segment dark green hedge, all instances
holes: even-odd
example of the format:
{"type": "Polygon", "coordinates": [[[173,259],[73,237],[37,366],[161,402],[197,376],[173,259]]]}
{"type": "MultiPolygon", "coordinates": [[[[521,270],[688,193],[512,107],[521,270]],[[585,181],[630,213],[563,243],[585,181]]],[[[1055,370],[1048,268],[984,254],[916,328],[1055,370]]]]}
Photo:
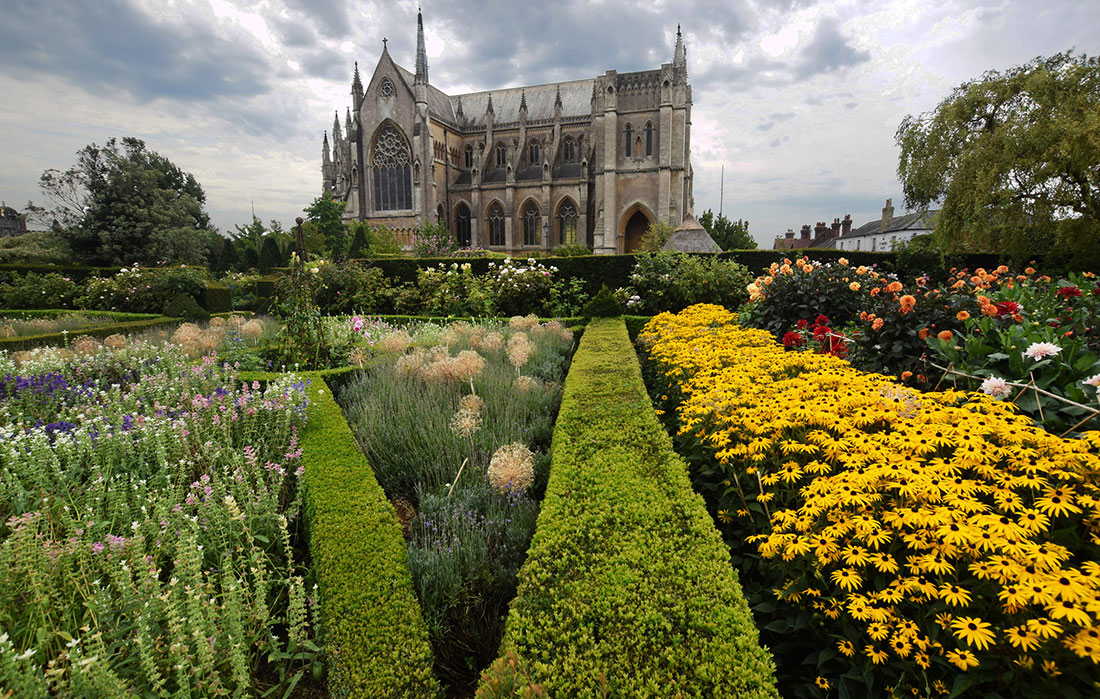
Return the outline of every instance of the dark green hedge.
{"type": "Polygon", "coordinates": [[[13,309],[8,310],[0,309],[0,317],[15,319],[38,318],[51,318],[76,314],[83,316],[97,318],[108,317],[115,321],[121,322],[137,320],[147,320],[159,318],[160,314],[114,312],[116,311],[87,311],[68,309],[39,309],[35,310],[13,309]]]}
{"type": "MultiPolygon", "coordinates": [[[[310,551],[319,591],[324,641],[328,666],[328,690],[331,697],[439,697],[439,688],[432,671],[433,656],[408,567],[406,546],[398,520],[352,434],[323,377],[346,373],[350,368],[310,374],[308,419],[301,436],[305,506],[310,532],[310,551]]],[[[248,374],[241,377],[250,380],[272,375],[248,374]]]]}
{"type": "Polygon", "coordinates": [[[208,283],[204,286],[201,302],[202,307],[211,314],[230,312],[233,310],[232,299],[230,288],[222,284],[208,283]]]}
{"type": "Polygon", "coordinates": [[[758,634],[720,537],[689,479],[686,463],[677,456],[650,403],[624,322],[617,320],[592,320],[573,359],[553,437],[550,479],[538,523],[506,626],[501,655],[515,654],[519,663],[498,663],[484,676],[481,696],[493,696],[510,667],[519,668],[550,697],[622,696],[627,697],[777,697],[771,656],[758,645],[758,634]]]}

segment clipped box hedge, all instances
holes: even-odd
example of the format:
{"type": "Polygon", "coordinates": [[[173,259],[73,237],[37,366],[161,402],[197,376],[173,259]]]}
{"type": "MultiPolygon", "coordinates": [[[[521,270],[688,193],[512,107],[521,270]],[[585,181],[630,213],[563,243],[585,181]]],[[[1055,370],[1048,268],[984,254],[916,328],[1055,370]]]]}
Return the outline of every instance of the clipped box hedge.
{"type": "MultiPolygon", "coordinates": [[[[127,334],[164,326],[173,325],[183,322],[181,318],[151,315],[148,319],[123,322],[85,328],[67,332],[58,332],[7,338],[0,338],[0,350],[15,351],[28,350],[45,346],[59,346],[71,341],[80,336],[87,336],[102,338],[115,334],[127,334]]],[[[148,314],[123,314],[127,315],[150,315],[148,314]]]]}
{"type": "Polygon", "coordinates": [[[522,684],[537,684],[550,697],[622,696],[627,697],[776,697],[772,657],[758,644],[758,634],[726,550],[700,496],[693,491],[685,462],[673,452],[671,441],[657,419],[642,381],[639,365],[622,320],[592,320],[572,361],[553,438],[551,470],[546,496],[507,622],[500,660],[484,675],[479,697],[510,696],[518,675],[522,684]]]}
{"type": "MultiPolygon", "coordinates": [[[[308,418],[301,437],[305,510],[309,525],[310,551],[319,591],[323,632],[328,668],[328,690],[331,697],[439,697],[439,688],[432,671],[433,655],[408,566],[406,545],[396,515],[375,478],[323,376],[334,377],[351,369],[310,373],[308,418]]],[[[246,375],[250,380],[264,375],[246,375]]]]}

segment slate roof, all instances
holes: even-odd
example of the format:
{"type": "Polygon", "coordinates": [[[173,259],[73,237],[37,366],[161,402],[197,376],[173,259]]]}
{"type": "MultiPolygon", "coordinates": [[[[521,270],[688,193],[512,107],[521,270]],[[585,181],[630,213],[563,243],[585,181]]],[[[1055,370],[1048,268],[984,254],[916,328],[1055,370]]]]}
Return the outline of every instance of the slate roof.
{"type": "MultiPolygon", "coordinates": [[[[429,83],[427,92],[429,113],[452,122],[456,121],[455,114],[450,98],[440,90],[429,83]]],[[[401,66],[394,63],[395,66],[400,73],[407,84],[410,90],[412,90],[416,75],[401,66]]]]}
{"type": "Polygon", "coordinates": [[[722,252],[720,246],[712,239],[703,226],[692,217],[688,215],[680,226],[676,229],[671,237],[661,249],[683,252],[703,252],[707,253],[722,252]]]}
{"type": "Polygon", "coordinates": [[[931,230],[934,226],[940,210],[925,210],[901,215],[893,218],[892,223],[883,231],[881,225],[881,219],[869,222],[853,230],[842,239],[848,238],[909,230],[931,230]]]}

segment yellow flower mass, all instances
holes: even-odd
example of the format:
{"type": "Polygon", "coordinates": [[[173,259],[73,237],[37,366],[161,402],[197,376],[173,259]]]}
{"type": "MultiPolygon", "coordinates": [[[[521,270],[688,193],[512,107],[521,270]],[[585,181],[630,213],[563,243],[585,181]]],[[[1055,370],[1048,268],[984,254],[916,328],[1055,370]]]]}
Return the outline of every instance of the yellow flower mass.
{"type": "Polygon", "coordinates": [[[828,355],[786,351],[768,331],[738,327],[735,315],[718,306],[698,304],[678,314],[654,316],[638,338],[639,348],[664,382],[659,392],[683,397],[676,409],[680,434],[703,444],[728,495],[718,507],[750,511],[727,526],[755,545],[760,556],[781,565],[789,582],[776,595],[787,603],[808,608],[841,636],[860,640],[837,642],[837,649],[854,664],[905,664],[914,683],[935,656],[961,671],[1010,657],[1022,667],[1049,659],[1060,669],[1073,660],[1092,668],[1100,662],[1100,569],[1092,553],[1100,543],[1100,431],[1071,440],[1048,433],[1007,404],[975,391],[913,392],[890,377],[860,372],[843,360],[828,355]],[[803,594],[813,584],[816,596],[803,594]]]}

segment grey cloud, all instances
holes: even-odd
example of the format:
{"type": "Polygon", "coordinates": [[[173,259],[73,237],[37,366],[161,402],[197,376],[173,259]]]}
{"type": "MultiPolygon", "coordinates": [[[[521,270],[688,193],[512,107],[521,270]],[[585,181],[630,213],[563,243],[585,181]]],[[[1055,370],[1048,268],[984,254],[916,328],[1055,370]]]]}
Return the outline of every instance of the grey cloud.
{"type": "Polygon", "coordinates": [[[220,38],[209,21],[187,16],[182,23],[157,23],[123,0],[104,0],[92,4],[83,0],[43,3],[32,0],[12,0],[6,3],[4,18],[0,25],[0,61],[8,72],[33,79],[40,74],[62,76],[96,92],[122,91],[143,102],[162,97],[204,101],[221,96],[251,96],[267,91],[269,78],[265,58],[242,40],[230,41],[220,38]]]}
{"type": "Polygon", "coordinates": [[[766,116],[764,122],[755,127],[760,131],[767,131],[771,129],[775,126],[783,122],[793,119],[796,115],[792,112],[784,112],[780,113],[772,113],[766,116]]]}
{"type": "Polygon", "coordinates": [[[864,51],[858,51],[848,45],[847,40],[840,32],[835,19],[826,17],[820,20],[813,37],[799,52],[794,69],[794,76],[799,80],[804,80],[819,74],[835,71],[860,64],[870,59],[870,54],[864,51]]]}
{"type": "Polygon", "coordinates": [[[342,38],[350,34],[352,30],[347,9],[351,5],[343,0],[287,0],[287,7],[296,17],[293,21],[301,25],[316,23],[328,38],[342,38]]]}

